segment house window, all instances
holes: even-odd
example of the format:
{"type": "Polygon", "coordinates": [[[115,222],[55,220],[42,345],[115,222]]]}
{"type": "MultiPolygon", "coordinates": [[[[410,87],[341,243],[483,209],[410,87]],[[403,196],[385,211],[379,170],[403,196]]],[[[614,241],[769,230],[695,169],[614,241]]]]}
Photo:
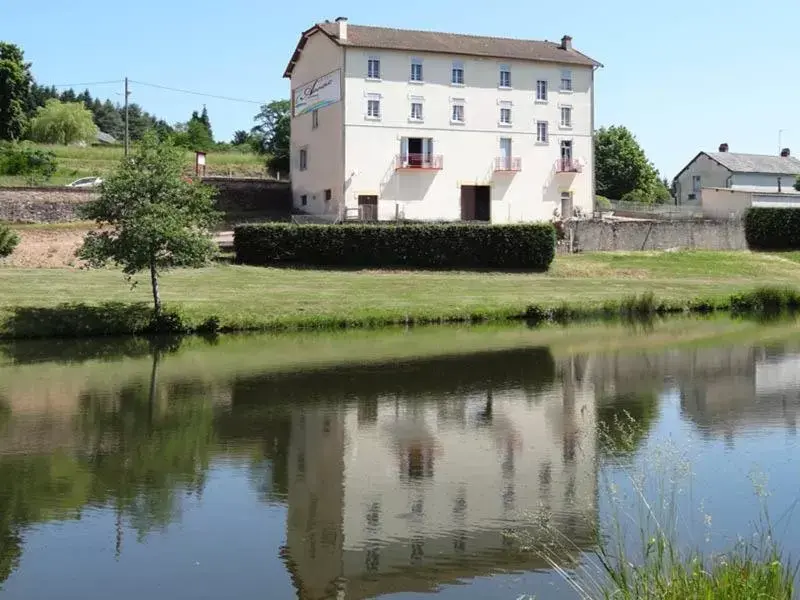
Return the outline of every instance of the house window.
{"type": "Polygon", "coordinates": [[[701,177],[700,175],[696,175],[692,177],[692,189],[695,194],[699,193],[701,190],[701,177]]]}
{"type": "Polygon", "coordinates": [[[452,105],[451,118],[451,122],[456,123],[464,123],[465,119],[464,105],[460,103],[455,103],[452,105]]]}
{"type": "Polygon", "coordinates": [[[380,63],[380,59],[373,57],[368,59],[368,73],[367,75],[368,79],[374,79],[378,80],[381,78],[380,63]]]}
{"type": "Polygon", "coordinates": [[[326,204],[327,204],[331,201],[332,197],[332,191],[331,189],[327,189],[325,190],[324,191],[324,199],[326,204]]]}
{"type": "Polygon", "coordinates": [[[422,102],[416,101],[412,101],[410,107],[411,107],[410,116],[411,120],[419,121],[423,121],[423,106],[422,102]]]}
{"type": "Polygon", "coordinates": [[[511,125],[511,107],[500,107],[500,125],[511,125]]]}
{"type": "Polygon", "coordinates": [[[548,127],[548,121],[537,121],[537,143],[547,144],[549,142],[548,127]]]}
{"type": "Polygon", "coordinates": [[[299,170],[304,172],[307,168],[307,149],[304,148],[299,150],[299,170]]]}
{"type": "Polygon", "coordinates": [[[548,98],[548,85],[546,80],[538,80],[536,87],[536,100],[542,102],[546,102],[548,98]]]}
{"type": "Polygon", "coordinates": [[[506,65],[501,65],[499,73],[499,87],[504,88],[511,88],[511,73],[510,66],[506,65]]]}
{"type": "Polygon", "coordinates": [[[571,92],[573,89],[572,75],[572,71],[566,69],[561,71],[561,85],[560,90],[566,92],[571,92]]]}
{"type": "Polygon", "coordinates": [[[416,82],[423,82],[423,65],[421,59],[414,58],[411,62],[411,67],[410,80],[416,82]]]}
{"type": "Polygon", "coordinates": [[[453,62],[451,76],[451,83],[454,85],[464,85],[464,66],[462,62],[453,62]]]}
{"type": "Polygon", "coordinates": [[[312,113],[312,129],[317,129],[319,125],[319,115],[318,110],[313,110],[312,113]]]}
{"type": "Polygon", "coordinates": [[[381,115],[380,98],[369,98],[367,102],[367,118],[372,119],[380,119],[381,115]]]}
{"type": "Polygon", "coordinates": [[[572,107],[562,106],[560,109],[560,124],[562,128],[572,128],[572,107]]]}
{"type": "Polygon", "coordinates": [[[306,206],[307,204],[307,196],[308,195],[304,194],[300,196],[301,206],[306,206]]]}

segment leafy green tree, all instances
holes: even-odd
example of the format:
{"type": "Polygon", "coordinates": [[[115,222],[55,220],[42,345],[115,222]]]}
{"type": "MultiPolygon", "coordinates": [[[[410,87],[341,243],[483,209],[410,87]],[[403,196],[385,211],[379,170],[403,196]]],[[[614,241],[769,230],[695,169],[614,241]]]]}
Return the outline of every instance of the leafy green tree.
{"type": "Polygon", "coordinates": [[[196,151],[208,151],[213,147],[214,143],[209,131],[200,119],[193,119],[188,122],[187,129],[187,139],[189,149],[196,151]]]}
{"type": "Polygon", "coordinates": [[[206,106],[204,105],[200,116],[200,120],[205,127],[208,133],[209,138],[213,141],[213,131],[211,125],[210,120],[206,106]]]}
{"type": "Polygon", "coordinates": [[[660,204],[664,204],[671,203],[673,199],[670,189],[670,186],[665,183],[665,180],[659,180],[655,185],[652,194],[652,202],[660,204]]]}
{"type": "Polygon", "coordinates": [[[45,87],[34,82],[31,84],[27,108],[27,114],[28,118],[32,118],[35,114],[37,109],[44,106],[47,100],[52,99],[58,99],[59,95],[57,89],[54,87],[45,87]]]}
{"type": "Polygon", "coordinates": [[[123,160],[117,170],[104,181],[99,197],[83,206],[83,215],[96,222],[102,229],[88,233],[78,254],[92,266],[99,267],[111,261],[121,266],[125,275],[130,278],[142,271],[149,269],[156,320],[161,317],[162,309],[159,287],[159,273],[170,268],[203,266],[215,255],[216,247],[208,231],[219,217],[214,205],[215,189],[197,182],[187,182],[183,176],[183,153],[169,142],[159,142],[155,132],[148,132],[131,156],[123,160]]]}
{"type": "Polygon", "coordinates": [[[17,233],[5,224],[0,223],[0,258],[6,257],[12,254],[14,250],[19,243],[20,239],[17,233]]]}
{"type": "Polygon", "coordinates": [[[251,134],[244,130],[238,130],[234,132],[232,139],[232,145],[237,146],[248,145],[251,140],[251,134]]]}
{"type": "Polygon", "coordinates": [[[55,143],[67,145],[78,142],[85,142],[90,143],[95,141],[98,130],[91,113],[82,102],[63,103],[58,100],[52,99],[46,102],[45,106],[39,109],[30,124],[30,136],[34,141],[46,143],[55,143]]]}
{"type": "Polygon", "coordinates": [[[110,100],[107,100],[98,106],[93,107],[93,114],[95,123],[100,130],[112,136],[117,140],[122,140],[124,137],[124,122],[119,110],[110,100]]]}
{"type": "Polygon", "coordinates": [[[620,199],[628,193],[637,190],[643,193],[645,197],[652,198],[659,183],[657,171],[647,158],[633,134],[623,126],[612,126],[607,128],[601,128],[595,135],[595,164],[598,194],[613,200],[620,199]]]}
{"type": "Polygon", "coordinates": [[[21,49],[16,45],[0,41],[0,140],[9,140],[14,141],[20,139],[25,129],[27,122],[26,110],[29,102],[32,79],[30,72],[30,65],[24,62],[24,55],[21,49]]]}
{"type": "Polygon", "coordinates": [[[800,191],[800,176],[798,176],[795,183],[795,186],[794,186],[797,191],[800,191]]]}
{"type": "Polygon", "coordinates": [[[263,153],[270,155],[268,166],[274,170],[288,173],[290,169],[290,152],[291,102],[287,100],[278,100],[262,106],[260,111],[254,119],[257,124],[252,131],[260,142],[258,150],[263,153]]]}

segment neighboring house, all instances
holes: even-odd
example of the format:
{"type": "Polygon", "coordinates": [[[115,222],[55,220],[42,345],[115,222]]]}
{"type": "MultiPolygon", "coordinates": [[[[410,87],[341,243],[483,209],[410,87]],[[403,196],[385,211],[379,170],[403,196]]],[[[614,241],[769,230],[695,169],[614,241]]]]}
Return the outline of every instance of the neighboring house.
{"type": "Polygon", "coordinates": [[[311,214],[326,214],[349,218],[515,222],[551,219],[554,211],[572,213],[574,208],[593,210],[594,175],[592,137],[594,114],[594,72],[601,64],[574,49],[569,35],[559,42],[529,41],[351,25],[341,18],[313,26],[303,33],[284,75],[292,80],[291,175],[295,207],[311,214]]]}
{"type": "Polygon", "coordinates": [[[117,140],[111,135],[101,131],[98,131],[96,138],[98,144],[116,144],[117,140]]]}
{"type": "Polygon", "coordinates": [[[674,179],[677,204],[701,204],[701,192],[702,188],[720,188],[759,193],[780,193],[792,191],[797,177],[800,173],[800,160],[790,156],[790,149],[785,149],[777,156],[733,153],[728,152],[728,144],[721,144],[718,152],[700,152],[674,179]]]}

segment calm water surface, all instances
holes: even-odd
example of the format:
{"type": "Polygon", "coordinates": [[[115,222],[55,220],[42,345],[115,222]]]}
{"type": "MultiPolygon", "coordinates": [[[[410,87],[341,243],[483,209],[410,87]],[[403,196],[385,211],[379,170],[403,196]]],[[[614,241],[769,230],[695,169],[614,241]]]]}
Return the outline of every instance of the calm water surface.
{"type": "Polygon", "coordinates": [[[704,549],[720,551],[753,531],[750,525],[766,505],[788,552],[800,553],[800,526],[792,511],[799,495],[797,421],[800,404],[800,329],[794,324],[770,328],[724,322],[696,323],[668,331],[605,327],[546,331],[444,330],[286,337],[233,337],[210,343],[199,340],[12,344],[0,347],[0,600],[54,598],[90,600],[305,598],[519,598],[573,598],[570,588],[549,569],[547,557],[566,566],[579,564],[592,551],[595,532],[634,491],[634,472],[661,473],[679,490],[681,540],[704,549]],[[556,531],[564,542],[535,549],[556,531]],[[620,431],[631,416],[638,424],[635,432],[620,431]]]}

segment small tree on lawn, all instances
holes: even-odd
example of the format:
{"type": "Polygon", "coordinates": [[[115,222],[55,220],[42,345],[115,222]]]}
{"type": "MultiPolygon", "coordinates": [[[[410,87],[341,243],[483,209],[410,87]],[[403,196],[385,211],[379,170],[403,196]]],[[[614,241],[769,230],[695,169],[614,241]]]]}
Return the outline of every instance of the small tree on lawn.
{"type": "Polygon", "coordinates": [[[214,205],[215,189],[198,182],[189,182],[182,176],[183,153],[170,143],[159,142],[154,132],[147,132],[131,157],[123,160],[115,172],[104,180],[99,197],[84,206],[85,217],[96,221],[100,229],[87,234],[78,255],[93,267],[103,266],[110,261],[120,265],[129,279],[141,271],[149,271],[156,319],[163,313],[159,289],[159,272],[176,267],[201,267],[215,255],[216,247],[210,236],[210,229],[219,217],[214,205]]]}

